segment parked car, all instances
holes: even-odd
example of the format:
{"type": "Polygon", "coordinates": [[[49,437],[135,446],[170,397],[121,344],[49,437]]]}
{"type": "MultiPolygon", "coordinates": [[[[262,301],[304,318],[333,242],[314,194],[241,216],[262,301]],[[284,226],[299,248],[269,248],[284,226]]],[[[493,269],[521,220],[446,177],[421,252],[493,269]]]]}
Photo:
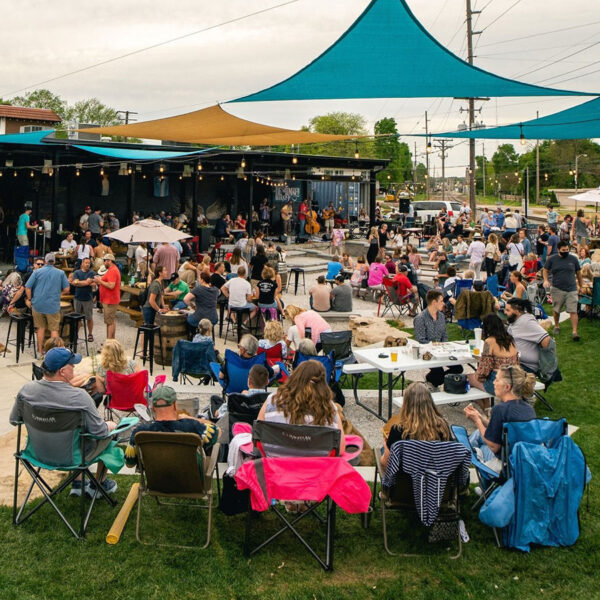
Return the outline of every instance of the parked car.
{"type": "Polygon", "coordinates": [[[457,216],[461,208],[461,204],[456,202],[446,201],[430,200],[428,201],[417,201],[413,202],[414,214],[424,222],[432,218],[436,218],[444,206],[446,208],[447,212],[450,217],[457,216]]]}

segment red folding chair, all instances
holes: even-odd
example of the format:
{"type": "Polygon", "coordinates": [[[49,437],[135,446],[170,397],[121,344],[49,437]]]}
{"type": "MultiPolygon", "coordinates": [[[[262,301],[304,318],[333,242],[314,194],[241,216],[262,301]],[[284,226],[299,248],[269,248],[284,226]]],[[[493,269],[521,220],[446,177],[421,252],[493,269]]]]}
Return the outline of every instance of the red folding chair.
{"type": "Polygon", "coordinates": [[[410,300],[413,299],[413,294],[409,293],[401,297],[398,292],[398,285],[390,278],[383,278],[384,291],[381,295],[379,301],[377,315],[378,317],[380,314],[382,299],[384,303],[384,309],[381,315],[383,318],[389,310],[393,319],[395,318],[394,309],[398,310],[398,317],[399,317],[406,313],[410,312],[411,308],[410,300]]]}
{"type": "MultiPolygon", "coordinates": [[[[282,347],[279,343],[268,349],[258,347],[257,354],[265,354],[266,356],[267,364],[271,367],[278,363],[280,364],[284,364],[284,360],[282,354],[282,347]]],[[[281,375],[277,380],[280,384],[285,382],[287,378],[286,372],[281,371],[281,375]]]]}
{"type": "Polygon", "coordinates": [[[135,405],[138,404],[148,405],[146,396],[149,390],[149,378],[147,369],[130,374],[121,374],[107,371],[106,376],[106,390],[107,396],[106,409],[112,419],[115,410],[131,414],[135,411],[135,405]]]}

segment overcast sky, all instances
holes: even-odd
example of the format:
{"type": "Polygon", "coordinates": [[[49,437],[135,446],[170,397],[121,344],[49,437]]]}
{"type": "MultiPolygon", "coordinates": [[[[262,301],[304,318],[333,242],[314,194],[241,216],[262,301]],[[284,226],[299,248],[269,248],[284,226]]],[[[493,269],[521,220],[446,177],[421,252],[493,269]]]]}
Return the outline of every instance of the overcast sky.
{"type": "MultiPolygon", "coordinates": [[[[0,97],[8,98],[44,86],[71,102],[95,96],[113,108],[138,112],[139,121],[192,111],[263,89],[295,73],[334,42],[364,10],[369,0],[301,0],[231,24],[218,25],[263,9],[283,4],[286,0],[224,0],[217,2],[182,0],[171,5],[162,0],[63,0],[59,3],[30,0],[4,3],[0,41],[0,97]],[[40,82],[213,25],[213,29],[47,83],[40,82]]],[[[484,30],[477,40],[475,63],[488,71],[533,83],[583,91],[600,91],[600,19],[599,0],[519,0],[497,0],[472,0],[474,9],[485,8],[475,22],[475,30],[484,30]]],[[[365,116],[370,129],[381,117],[394,116],[400,132],[421,132],[424,125],[423,111],[428,110],[433,131],[454,130],[467,117],[459,112],[462,103],[448,99],[385,99],[254,103],[228,105],[226,109],[236,115],[272,125],[299,129],[312,116],[338,110],[358,112],[365,116]]],[[[460,57],[466,57],[464,0],[406,0],[416,16],[434,37],[460,57]]],[[[485,103],[481,118],[487,125],[503,124],[542,116],[578,104],[586,99],[503,98],[485,103]]],[[[452,149],[447,164],[450,174],[463,175],[467,157],[467,143],[452,149]]],[[[496,144],[489,140],[484,151],[491,156],[496,144]]],[[[404,137],[413,151],[415,138],[404,137]]],[[[439,158],[434,156],[433,163],[439,169],[439,158]]],[[[425,143],[418,139],[420,153],[425,143]]]]}

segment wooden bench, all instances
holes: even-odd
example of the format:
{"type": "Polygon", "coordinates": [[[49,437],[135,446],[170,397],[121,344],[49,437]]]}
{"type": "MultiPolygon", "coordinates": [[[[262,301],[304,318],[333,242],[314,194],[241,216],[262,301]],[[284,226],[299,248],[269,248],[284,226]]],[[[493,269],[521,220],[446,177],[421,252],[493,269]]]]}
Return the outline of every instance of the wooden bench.
{"type": "MultiPolygon", "coordinates": [[[[432,393],[432,397],[434,402],[437,406],[442,405],[476,401],[481,400],[494,399],[494,395],[479,389],[471,387],[466,394],[452,394],[442,391],[432,393]]],[[[398,407],[402,407],[403,396],[399,396],[393,399],[393,404],[398,407]]],[[[540,382],[536,382],[534,390],[537,392],[543,391],[545,388],[544,384],[540,382]]]]}
{"type": "Polygon", "coordinates": [[[141,310],[137,310],[121,304],[117,305],[117,310],[130,316],[130,317],[136,324],[137,327],[143,322],[143,318],[141,310]]]}

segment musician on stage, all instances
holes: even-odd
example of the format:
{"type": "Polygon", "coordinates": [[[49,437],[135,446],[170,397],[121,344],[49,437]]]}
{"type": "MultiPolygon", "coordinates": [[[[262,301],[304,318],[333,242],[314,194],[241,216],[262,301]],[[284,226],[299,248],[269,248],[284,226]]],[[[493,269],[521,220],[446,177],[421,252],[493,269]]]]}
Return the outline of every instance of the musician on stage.
{"type": "Polygon", "coordinates": [[[305,232],[306,216],[309,209],[307,202],[303,199],[299,206],[298,220],[299,230],[299,237],[305,237],[305,232]]]}
{"type": "Polygon", "coordinates": [[[331,234],[334,224],[334,217],[335,213],[333,203],[329,203],[328,207],[322,211],[322,217],[324,222],[326,234],[331,234]]]}
{"type": "Polygon", "coordinates": [[[281,218],[283,225],[283,233],[287,236],[289,236],[291,232],[292,218],[293,212],[292,203],[289,199],[282,207],[280,213],[281,218]]]}

